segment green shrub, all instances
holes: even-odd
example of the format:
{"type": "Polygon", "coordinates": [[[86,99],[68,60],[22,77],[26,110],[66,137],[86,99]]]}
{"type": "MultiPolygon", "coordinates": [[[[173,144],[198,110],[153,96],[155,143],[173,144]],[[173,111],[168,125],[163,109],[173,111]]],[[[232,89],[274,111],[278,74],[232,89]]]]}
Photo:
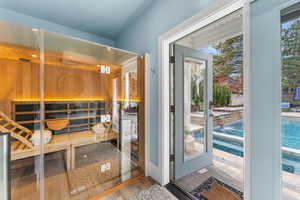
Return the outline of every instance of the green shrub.
{"type": "Polygon", "coordinates": [[[216,84],[216,85],[213,86],[213,101],[214,105],[221,106],[226,106],[230,105],[231,101],[231,91],[228,87],[216,84]]]}
{"type": "Polygon", "coordinates": [[[200,83],[198,88],[197,87],[196,85],[193,81],[192,83],[192,97],[193,103],[191,104],[198,106],[202,106],[203,102],[203,85],[201,84],[200,83]],[[196,90],[198,89],[198,91],[196,90]]]}
{"type": "MultiPolygon", "coordinates": [[[[213,89],[213,101],[214,105],[219,106],[226,106],[230,105],[231,101],[231,91],[227,86],[223,86],[218,84],[214,84],[213,89]]],[[[204,91],[203,90],[203,84],[200,84],[199,87],[197,88],[195,83],[193,81],[192,84],[192,95],[193,105],[200,106],[202,106],[204,98],[203,95],[204,91]],[[198,92],[197,90],[198,89],[198,92]]]]}

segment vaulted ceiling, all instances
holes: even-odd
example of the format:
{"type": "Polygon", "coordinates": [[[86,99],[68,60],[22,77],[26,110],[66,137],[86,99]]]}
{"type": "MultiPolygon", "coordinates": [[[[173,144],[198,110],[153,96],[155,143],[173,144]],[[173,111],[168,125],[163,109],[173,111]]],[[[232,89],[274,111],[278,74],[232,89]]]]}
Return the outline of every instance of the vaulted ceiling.
{"type": "Polygon", "coordinates": [[[109,39],[116,39],[123,29],[127,26],[136,18],[147,9],[150,4],[156,0],[52,0],[48,1],[40,0],[0,0],[0,7],[34,17],[42,19],[79,30],[105,37],[109,39]]]}

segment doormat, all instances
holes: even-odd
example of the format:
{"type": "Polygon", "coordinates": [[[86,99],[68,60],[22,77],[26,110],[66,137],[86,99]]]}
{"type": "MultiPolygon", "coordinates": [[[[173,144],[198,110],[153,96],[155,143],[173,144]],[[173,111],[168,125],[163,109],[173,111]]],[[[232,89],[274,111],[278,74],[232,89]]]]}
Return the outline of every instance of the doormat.
{"type": "Polygon", "coordinates": [[[196,188],[190,192],[193,196],[194,196],[199,200],[244,200],[243,193],[238,190],[219,180],[213,177],[211,177],[208,179],[196,188]]]}

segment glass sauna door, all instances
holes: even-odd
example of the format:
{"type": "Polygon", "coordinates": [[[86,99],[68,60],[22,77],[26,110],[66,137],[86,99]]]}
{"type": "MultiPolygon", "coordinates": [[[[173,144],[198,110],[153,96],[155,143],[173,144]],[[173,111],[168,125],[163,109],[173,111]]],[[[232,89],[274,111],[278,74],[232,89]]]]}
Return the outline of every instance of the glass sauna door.
{"type": "Polygon", "coordinates": [[[87,199],[95,196],[117,185],[141,174],[143,157],[140,148],[140,133],[141,125],[140,115],[142,111],[142,106],[140,101],[141,93],[141,59],[138,55],[99,45],[43,31],[44,45],[44,86],[45,120],[44,139],[49,139],[44,147],[45,156],[44,160],[45,172],[45,199],[49,200],[66,199],[87,199]]]}
{"type": "MultiPolygon", "coordinates": [[[[4,22],[0,22],[0,115],[0,134],[8,133],[10,136],[10,142],[0,145],[1,151],[9,151],[10,149],[11,154],[10,158],[4,158],[9,162],[10,170],[10,174],[6,174],[11,180],[11,189],[6,188],[6,192],[10,193],[11,199],[16,200],[41,199],[43,191],[43,165],[41,153],[42,149],[40,145],[41,138],[39,136],[41,124],[41,112],[40,100],[41,93],[40,82],[41,72],[39,44],[40,39],[38,30],[4,22]],[[35,104],[31,104],[30,101],[35,101],[35,104]],[[5,145],[10,147],[5,150],[5,145]]],[[[2,159],[0,162],[4,162],[2,159]]]]}
{"type": "MultiPolygon", "coordinates": [[[[42,31],[0,21],[0,133],[4,136],[10,134],[9,148],[4,149],[5,145],[1,145],[1,152],[11,151],[11,158],[5,157],[10,164],[11,192],[7,189],[13,200],[75,200],[88,199],[132,178],[142,175],[144,167],[143,132],[143,114],[144,110],[143,101],[143,58],[135,54],[42,31]]],[[[6,177],[0,176],[1,180],[6,177]]]]}

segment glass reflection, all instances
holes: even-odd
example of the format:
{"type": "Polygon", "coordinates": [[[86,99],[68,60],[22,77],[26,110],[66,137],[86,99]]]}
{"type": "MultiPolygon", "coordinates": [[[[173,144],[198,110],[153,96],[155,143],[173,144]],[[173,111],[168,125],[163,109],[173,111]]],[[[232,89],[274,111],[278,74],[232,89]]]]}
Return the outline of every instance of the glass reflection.
{"type": "Polygon", "coordinates": [[[205,151],[205,128],[206,124],[205,119],[205,107],[204,107],[206,84],[206,61],[198,60],[190,58],[185,58],[184,63],[184,126],[184,159],[188,160],[199,155],[205,151]]]}

